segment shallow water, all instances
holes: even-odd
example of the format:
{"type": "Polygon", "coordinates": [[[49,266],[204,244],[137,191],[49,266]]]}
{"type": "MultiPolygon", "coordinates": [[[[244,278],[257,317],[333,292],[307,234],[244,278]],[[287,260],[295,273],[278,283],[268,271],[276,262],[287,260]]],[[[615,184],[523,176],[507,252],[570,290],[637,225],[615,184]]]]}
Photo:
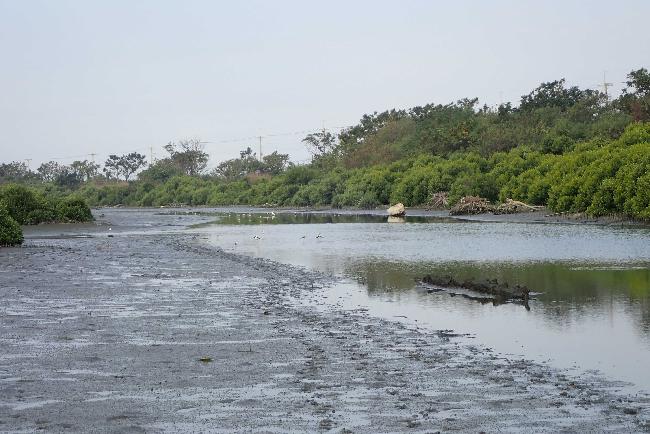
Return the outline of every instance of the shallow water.
{"type": "Polygon", "coordinates": [[[609,378],[631,382],[636,388],[650,390],[650,293],[650,230],[646,228],[607,227],[594,225],[478,222],[424,216],[388,224],[385,216],[323,213],[312,214],[228,213],[219,217],[217,223],[197,229],[208,234],[210,242],[225,249],[347,277],[345,282],[327,290],[319,299],[344,308],[368,308],[371,314],[416,323],[420,326],[471,334],[475,340],[500,352],[551,363],[557,367],[600,370],[609,378]],[[447,292],[429,293],[416,281],[426,274],[448,274],[457,278],[492,279],[525,285],[539,293],[526,309],[518,304],[495,305],[452,296],[447,292]]]}

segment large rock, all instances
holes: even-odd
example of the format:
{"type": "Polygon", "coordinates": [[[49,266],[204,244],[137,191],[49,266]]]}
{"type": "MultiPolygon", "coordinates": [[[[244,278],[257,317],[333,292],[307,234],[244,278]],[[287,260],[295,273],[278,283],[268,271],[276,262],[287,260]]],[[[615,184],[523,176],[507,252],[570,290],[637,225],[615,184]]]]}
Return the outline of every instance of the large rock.
{"type": "Polygon", "coordinates": [[[404,216],[405,214],[405,208],[403,204],[402,203],[398,203],[388,208],[387,212],[389,216],[404,216]]]}

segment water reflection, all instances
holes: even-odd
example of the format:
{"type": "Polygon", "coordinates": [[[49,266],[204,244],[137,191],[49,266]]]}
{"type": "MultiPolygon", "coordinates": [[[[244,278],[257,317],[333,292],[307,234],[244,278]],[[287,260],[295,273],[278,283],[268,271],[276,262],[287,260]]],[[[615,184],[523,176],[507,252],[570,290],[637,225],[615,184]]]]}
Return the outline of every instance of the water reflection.
{"type": "Polygon", "coordinates": [[[314,212],[269,212],[267,213],[224,213],[218,216],[217,220],[207,224],[232,225],[270,225],[293,224],[326,224],[349,223],[429,223],[435,222],[456,223],[462,223],[463,220],[447,217],[425,216],[391,217],[384,214],[377,213],[359,214],[348,213],[314,212]]]}
{"type": "Polygon", "coordinates": [[[495,279],[512,285],[517,284],[529,287],[532,291],[542,293],[538,298],[548,300],[568,300],[580,303],[599,300],[612,292],[622,292],[632,299],[648,299],[650,284],[650,268],[646,265],[637,264],[630,267],[594,265],[590,266],[550,262],[539,262],[518,264],[510,263],[468,263],[464,262],[442,263],[405,263],[390,261],[356,261],[345,268],[345,274],[352,277],[358,277],[368,288],[368,292],[400,291],[416,288],[417,280],[428,274],[453,276],[458,280],[470,280],[495,279]]]}
{"type": "Polygon", "coordinates": [[[418,280],[427,274],[452,276],[459,281],[468,280],[479,281],[487,279],[497,279],[501,282],[506,282],[511,286],[516,284],[528,287],[533,292],[539,293],[534,297],[536,308],[540,310],[556,324],[568,324],[585,315],[593,315],[594,310],[609,312],[610,317],[612,309],[625,309],[626,314],[633,316],[641,333],[646,334],[650,331],[650,267],[638,264],[626,268],[620,265],[609,266],[597,265],[590,266],[567,263],[540,262],[519,264],[507,263],[404,263],[388,261],[357,261],[349,264],[344,271],[345,275],[355,279],[366,287],[370,296],[382,296],[387,293],[412,291],[418,288],[418,280]]]}
{"type": "Polygon", "coordinates": [[[438,217],[408,217],[401,224],[389,223],[387,216],[378,214],[328,213],[269,213],[230,213],[218,217],[218,224],[199,229],[209,234],[212,243],[228,250],[345,276],[351,281],[330,289],[332,302],[354,308],[365,305],[372,314],[390,318],[405,317],[424,326],[472,334],[482,343],[502,352],[515,354],[541,361],[551,359],[558,366],[601,370],[613,378],[624,379],[650,390],[650,377],[646,372],[650,362],[650,229],[553,224],[468,222],[438,217]],[[523,285],[540,294],[530,301],[530,312],[512,303],[496,306],[461,297],[451,297],[447,292],[429,293],[415,282],[427,274],[451,275],[458,280],[497,279],[501,282],[523,285]]]}

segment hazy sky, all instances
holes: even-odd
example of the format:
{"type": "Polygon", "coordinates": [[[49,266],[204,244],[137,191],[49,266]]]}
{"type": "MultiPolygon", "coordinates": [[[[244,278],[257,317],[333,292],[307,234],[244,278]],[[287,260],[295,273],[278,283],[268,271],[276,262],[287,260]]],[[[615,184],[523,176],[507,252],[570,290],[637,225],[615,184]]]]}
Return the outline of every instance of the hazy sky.
{"type": "Polygon", "coordinates": [[[166,142],[194,136],[208,142],[206,150],[211,156],[211,164],[238,155],[238,150],[257,143],[251,136],[263,135],[263,151],[280,150],[298,161],[309,156],[300,141],[305,133],[278,135],[355,124],[364,113],[476,97],[490,105],[509,100],[515,101],[542,82],[565,77],[570,84],[593,88],[603,81],[603,71],[619,92],[629,70],[650,66],[650,1],[348,1],[77,1],[0,0],[0,162],[32,158],[31,167],[56,157],[65,163],[97,153],[96,161],[104,161],[107,154],[137,151],[148,154],[150,145],[159,157],[166,142]]]}

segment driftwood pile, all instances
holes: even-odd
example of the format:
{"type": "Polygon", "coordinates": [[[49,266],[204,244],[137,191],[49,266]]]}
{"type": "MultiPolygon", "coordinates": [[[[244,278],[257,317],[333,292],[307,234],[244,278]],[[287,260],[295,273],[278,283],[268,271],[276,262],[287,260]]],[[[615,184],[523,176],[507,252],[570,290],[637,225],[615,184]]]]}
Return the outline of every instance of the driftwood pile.
{"type": "Polygon", "coordinates": [[[511,199],[506,199],[506,201],[498,206],[495,210],[493,214],[512,214],[519,213],[532,212],[537,210],[541,207],[532,206],[522,202],[511,199]]]}
{"type": "Polygon", "coordinates": [[[450,215],[468,215],[481,214],[495,211],[495,208],[487,199],[476,196],[465,196],[459,200],[459,202],[450,209],[450,215]]]}
{"type": "Polygon", "coordinates": [[[443,210],[449,208],[448,192],[438,192],[433,194],[431,200],[429,208],[434,209],[443,210]]]}
{"type": "Polygon", "coordinates": [[[516,284],[512,286],[505,282],[501,283],[496,279],[489,279],[483,282],[475,282],[471,280],[467,280],[460,282],[449,276],[437,276],[427,275],[422,278],[422,283],[435,287],[447,289],[452,288],[459,288],[490,295],[494,297],[497,301],[520,300],[527,303],[530,296],[530,289],[525,286],[516,284]]]}
{"type": "MultiPolygon", "coordinates": [[[[471,215],[488,213],[499,214],[509,214],[533,212],[544,208],[542,207],[529,205],[523,202],[517,201],[512,199],[508,199],[503,203],[497,206],[491,204],[489,200],[476,196],[464,196],[450,210],[450,215],[471,215]]],[[[435,193],[437,195],[442,193],[435,193]]]]}

